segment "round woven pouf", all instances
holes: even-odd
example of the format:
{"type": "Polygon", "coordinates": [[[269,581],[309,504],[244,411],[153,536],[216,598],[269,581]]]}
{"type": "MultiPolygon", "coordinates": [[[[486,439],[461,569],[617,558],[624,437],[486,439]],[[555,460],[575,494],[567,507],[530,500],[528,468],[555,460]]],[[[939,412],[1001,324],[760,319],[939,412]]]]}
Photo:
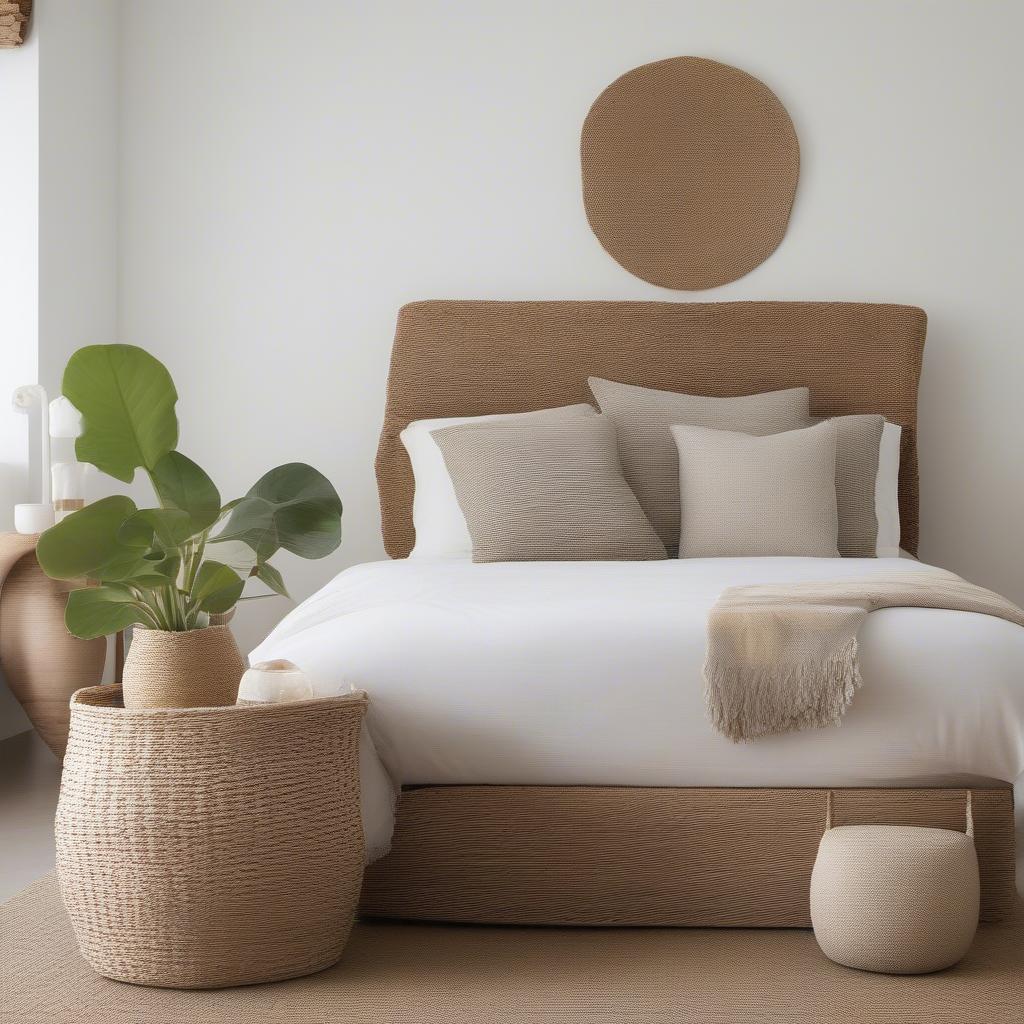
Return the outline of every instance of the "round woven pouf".
{"type": "Polygon", "coordinates": [[[339,960],[352,927],[362,880],[364,856],[359,783],[359,732],[367,701],[363,693],[289,703],[194,709],[124,710],[119,686],[80,689],[72,699],[71,728],[56,821],[57,864],[62,894],[83,957],[98,973],[120,981],[164,987],[211,988],[281,980],[322,970],[339,960]]]}
{"type": "Polygon", "coordinates": [[[979,873],[968,794],[967,832],[914,826],[858,825],[826,827],[811,877],[810,908],[815,937],[826,956],[844,966],[889,974],[924,974],[944,969],[958,962],[968,951],[978,926],[980,897],[979,873]]]}

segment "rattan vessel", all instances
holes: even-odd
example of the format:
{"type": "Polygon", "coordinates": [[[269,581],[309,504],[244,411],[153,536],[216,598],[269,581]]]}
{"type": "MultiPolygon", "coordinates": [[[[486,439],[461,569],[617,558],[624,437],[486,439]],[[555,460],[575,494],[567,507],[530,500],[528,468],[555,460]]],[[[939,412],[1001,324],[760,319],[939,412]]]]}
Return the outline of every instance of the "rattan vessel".
{"type": "Polygon", "coordinates": [[[364,853],[359,794],[359,734],[367,699],[361,694],[289,703],[189,709],[123,709],[119,687],[93,687],[78,691],[72,699],[71,730],[56,821],[57,863],[63,898],[84,958],[99,974],[130,983],[179,988],[212,988],[280,980],[319,971],[340,959],[352,925],[363,875],[364,853]]]}

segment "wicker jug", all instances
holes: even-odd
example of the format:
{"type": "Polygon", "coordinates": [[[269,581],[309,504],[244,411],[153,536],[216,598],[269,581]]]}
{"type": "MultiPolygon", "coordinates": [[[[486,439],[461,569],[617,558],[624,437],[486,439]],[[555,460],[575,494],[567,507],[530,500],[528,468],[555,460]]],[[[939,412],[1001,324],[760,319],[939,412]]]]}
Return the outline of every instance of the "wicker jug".
{"type": "Polygon", "coordinates": [[[123,671],[124,706],[131,709],[162,708],[216,707],[235,704],[245,664],[228,625],[215,625],[183,632],[135,628],[123,671]]]}
{"type": "Polygon", "coordinates": [[[75,584],[48,578],[39,566],[34,553],[34,538],[0,533],[0,664],[10,688],[41,737],[58,758],[63,758],[67,742],[70,714],[69,699],[77,689],[98,684],[102,678],[107,648],[107,638],[82,640],[68,633],[64,620],[68,592],[75,584]]]}

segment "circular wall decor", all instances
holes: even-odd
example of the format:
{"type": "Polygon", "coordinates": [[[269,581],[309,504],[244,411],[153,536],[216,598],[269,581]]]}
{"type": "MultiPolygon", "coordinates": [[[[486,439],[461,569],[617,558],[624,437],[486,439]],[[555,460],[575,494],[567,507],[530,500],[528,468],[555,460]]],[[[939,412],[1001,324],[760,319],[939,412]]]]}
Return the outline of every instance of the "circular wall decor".
{"type": "Polygon", "coordinates": [[[777,97],[762,82],[739,69],[703,58],[683,56],[644,65],[624,74],[605,89],[590,108],[581,133],[581,157],[584,206],[591,227],[606,251],[629,272],[651,283],[674,289],[705,289],[731,282],[755,268],[775,250],[785,234],[799,175],[799,145],[791,119],[777,97]]]}

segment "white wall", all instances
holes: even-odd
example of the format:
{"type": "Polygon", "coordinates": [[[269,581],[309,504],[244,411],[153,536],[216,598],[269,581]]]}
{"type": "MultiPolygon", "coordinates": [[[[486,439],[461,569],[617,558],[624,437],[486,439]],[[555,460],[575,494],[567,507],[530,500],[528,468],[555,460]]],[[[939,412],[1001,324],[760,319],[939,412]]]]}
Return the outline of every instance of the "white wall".
{"type": "Polygon", "coordinates": [[[48,0],[36,6],[35,29],[41,41],[39,92],[40,122],[39,201],[40,265],[39,325],[39,378],[53,398],[59,394],[63,368],[71,354],[82,345],[116,341],[117,326],[117,222],[119,38],[120,0],[48,0]]]}
{"type": "Polygon", "coordinates": [[[0,532],[13,529],[13,504],[30,500],[27,469],[28,419],[10,411],[11,392],[19,385],[36,382],[38,370],[38,95],[39,49],[36,35],[30,34],[25,44],[16,49],[0,51],[0,94],[3,98],[4,119],[0,136],[0,182],[3,222],[0,237],[0,451],[0,532]]]}
{"type": "MultiPolygon", "coordinates": [[[[346,502],[344,549],[326,563],[284,564],[297,595],[304,596],[345,564],[381,556],[373,463],[395,313],[409,299],[437,297],[747,298],[893,300],[923,305],[932,318],[921,402],[922,554],[1024,601],[1024,559],[1016,520],[1024,506],[1024,402],[1024,311],[1019,303],[1024,70],[1018,54],[1024,19],[1015,2],[823,3],[818,0],[647,2],[305,3],[288,7],[255,0],[134,0],[124,6],[121,47],[120,335],[163,357],[180,385],[183,446],[234,496],[276,462],[302,458],[333,478],[346,502]],[[788,237],[763,267],[729,286],[697,294],[669,293],[633,278],[607,257],[587,227],[580,200],[577,134],[591,101],[617,74],[646,61],[689,52],[733,63],[768,82],[792,114],[802,145],[802,176],[788,237]]],[[[244,645],[283,608],[269,608],[242,630],[244,645]]]]}
{"type": "MultiPolygon", "coordinates": [[[[12,413],[9,400],[15,387],[38,380],[38,95],[39,49],[35,36],[31,33],[23,45],[13,50],[0,50],[0,94],[3,98],[4,119],[0,133],[0,182],[3,217],[0,233],[0,532],[13,529],[13,504],[29,500],[27,417],[12,413]]],[[[28,721],[0,676],[0,740],[28,727],[28,721]]]]}
{"type": "MultiPolygon", "coordinates": [[[[0,177],[3,189],[3,227],[0,231],[0,531],[13,528],[13,505],[37,491],[39,481],[28,482],[26,420],[10,411],[10,394],[17,385],[39,381],[53,398],[58,393],[63,366],[71,352],[85,343],[115,340],[116,333],[118,116],[117,90],[119,0],[50,0],[37,4],[25,46],[0,52],[0,90],[4,103],[4,120],[0,136],[0,177]]],[[[0,678],[0,739],[28,727],[28,722],[0,678]]],[[[55,457],[70,456],[56,444],[55,457]]]]}

